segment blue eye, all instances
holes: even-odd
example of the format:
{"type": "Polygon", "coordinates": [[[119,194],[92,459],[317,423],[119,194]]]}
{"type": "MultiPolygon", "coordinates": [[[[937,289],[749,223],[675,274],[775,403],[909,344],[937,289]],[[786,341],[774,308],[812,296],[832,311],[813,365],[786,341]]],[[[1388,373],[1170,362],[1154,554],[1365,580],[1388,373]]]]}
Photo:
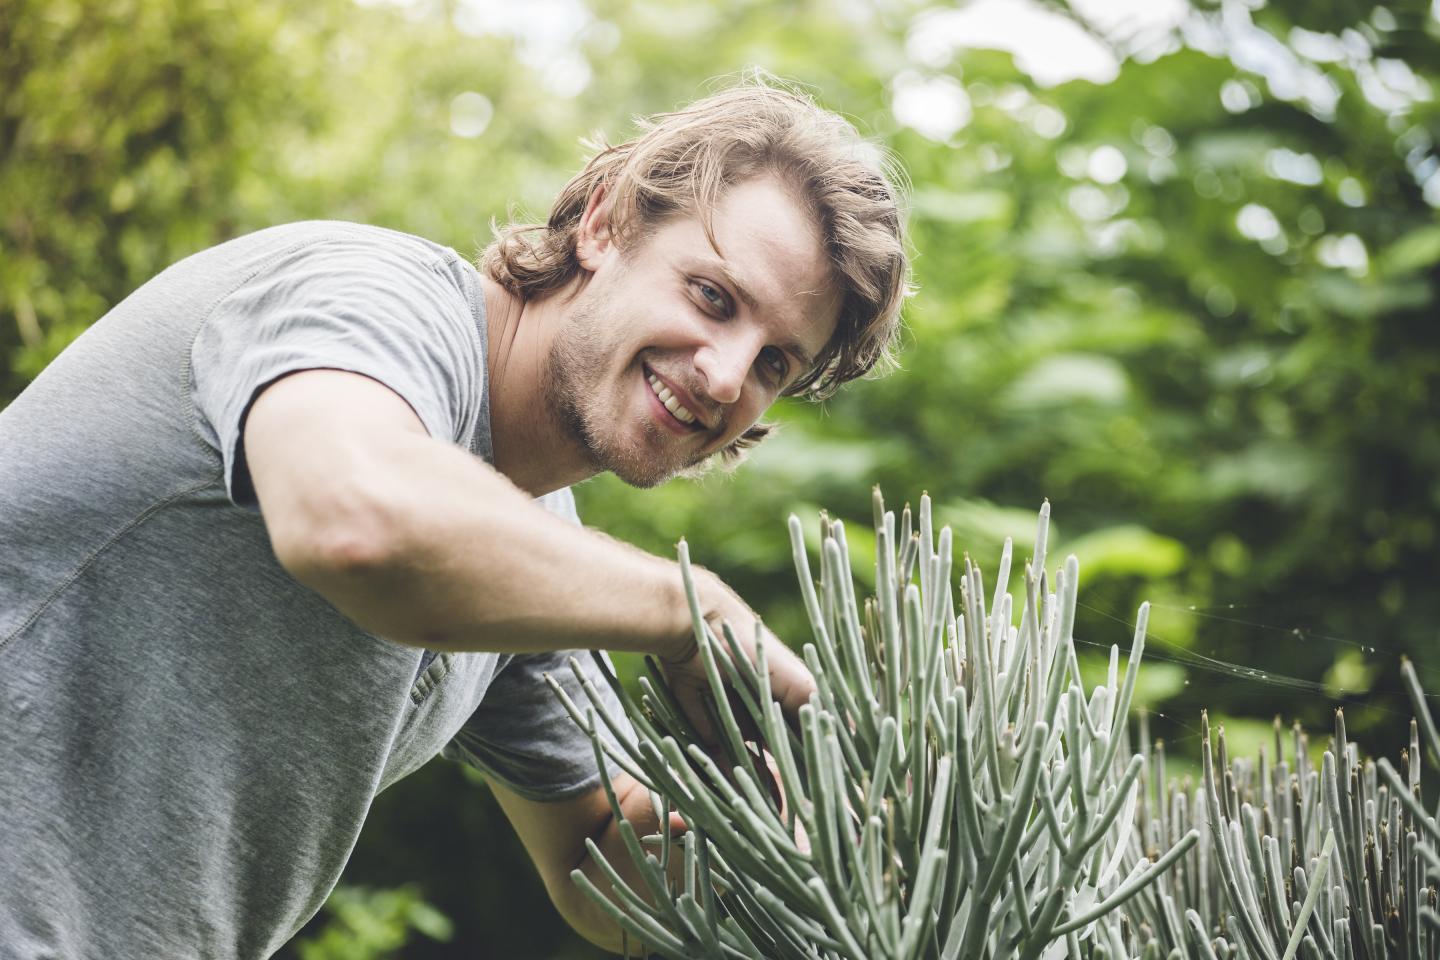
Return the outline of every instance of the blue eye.
{"type": "Polygon", "coordinates": [[[788,369],[788,360],[784,352],[774,347],[766,347],[760,354],[761,359],[771,371],[777,379],[783,379],[788,369]]]}
{"type": "Polygon", "coordinates": [[[712,285],[702,282],[697,282],[697,287],[701,295],[707,303],[723,310],[726,306],[726,300],[724,294],[712,285]]]}

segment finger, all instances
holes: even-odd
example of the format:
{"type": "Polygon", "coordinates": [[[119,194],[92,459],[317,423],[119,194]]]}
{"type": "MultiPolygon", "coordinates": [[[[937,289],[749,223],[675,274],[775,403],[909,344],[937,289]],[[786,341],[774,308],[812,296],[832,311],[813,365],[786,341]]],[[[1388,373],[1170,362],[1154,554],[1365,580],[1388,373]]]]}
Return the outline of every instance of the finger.
{"type": "Polygon", "coordinates": [[[811,847],[808,836],[801,819],[797,817],[795,821],[795,839],[797,849],[802,853],[807,854],[811,852],[811,847]]]}
{"type": "Polygon", "coordinates": [[[761,781],[761,786],[773,801],[776,809],[783,820],[787,812],[785,795],[780,782],[780,773],[774,757],[767,751],[762,751],[764,762],[756,766],[757,774],[761,781]]]}
{"type": "Polygon", "coordinates": [[[772,696],[779,702],[787,714],[796,717],[801,707],[808,703],[817,689],[814,677],[801,659],[772,635],[769,639],[766,651],[771,679],[772,696]]]}
{"type": "Polygon", "coordinates": [[[735,638],[743,646],[742,653],[752,665],[758,666],[758,647],[763,644],[769,676],[771,697],[781,704],[782,708],[791,719],[798,719],[798,710],[807,703],[817,688],[813,677],[803,660],[756,618],[751,636],[742,642],[738,633],[735,638]]]}

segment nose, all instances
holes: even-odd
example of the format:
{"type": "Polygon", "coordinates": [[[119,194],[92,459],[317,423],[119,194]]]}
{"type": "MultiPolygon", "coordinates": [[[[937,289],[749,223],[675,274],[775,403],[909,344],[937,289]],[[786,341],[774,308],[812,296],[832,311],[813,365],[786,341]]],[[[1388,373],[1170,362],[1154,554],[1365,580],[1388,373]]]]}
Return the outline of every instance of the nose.
{"type": "Polygon", "coordinates": [[[711,399],[720,404],[733,404],[740,399],[747,379],[762,345],[756,337],[732,329],[718,336],[695,352],[695,366],[704,379],[707,391],[711,399]]]}

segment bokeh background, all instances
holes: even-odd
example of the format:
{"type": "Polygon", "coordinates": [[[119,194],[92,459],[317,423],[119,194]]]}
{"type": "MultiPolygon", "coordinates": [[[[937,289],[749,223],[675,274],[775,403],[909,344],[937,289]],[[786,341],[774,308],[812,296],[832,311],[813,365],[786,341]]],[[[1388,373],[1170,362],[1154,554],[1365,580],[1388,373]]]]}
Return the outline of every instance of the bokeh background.
{"type": "MultiPolygon", "coordinates": [[[[710,89],[711,80],[755,65],[798,82],[897,154],[909,171],[916,281],[899,373],[853,387],[823,407],[786,403],[782,431],[736,473],[639,492],[602,477],[576,491],[589,523],[662,554],[682,535],[793,644],[805,638],[783,526],[789,512],[842,516],[863,552],[874,482],[896,507],[928,490],[961,546],[990,570],[1007,535],[1025,556],[1041,501],[1053,503],[1052,557],[1078,553],[1087,670],[1127,637],[1140,599],[1156,603],[1141,693],[1152,731],[1194,761],[1200,707],[1225,720],[1234,755],[1264,740],[1276,714],[1324,736],[1337,705],[1367,751],[1397,754],[1409,715],[1396,672],[1407,653],[1440,692],[1440,317],[1439,3],[1342,1],[984,0],[944,7],[903,0],[746,0],[728,3],[595,0],[0,0],[0,406],[9,401],[78,333],[155,272],[193,251],[258,227],[301,218],[357,219],[421,234],[470,253],[488,241],[490,221],[518,212],[543,217],[554,192],[584,161],[583,135],[629,136],[632,115],[672,108],[710,89]]],[[[304,960],[600,956],[564,928],[478,776],[439,761],[380,798],[340,891],[283,956],[304,960]]]]}

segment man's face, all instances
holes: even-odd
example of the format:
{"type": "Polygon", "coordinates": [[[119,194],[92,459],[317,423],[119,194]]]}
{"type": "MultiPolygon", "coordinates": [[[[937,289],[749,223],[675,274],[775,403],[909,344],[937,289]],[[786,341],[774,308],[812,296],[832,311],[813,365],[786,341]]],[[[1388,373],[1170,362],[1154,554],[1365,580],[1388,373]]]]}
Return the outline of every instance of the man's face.
{"type": "Polygon", "coordinates": [[[556,424],[584,450],[593,465],[639,487],[655,485],[719,452],[755,423],[786,386],[806,372],[835,332],[839,302],[816,224],[776,181],[763,177],[729,188],[712,217],[713,247],[696,215],[675,216],[622,249],[604,238],[588,242],[582,234],[580,254],[592,276],[569,306],[569,317],[547,359],[545,395],[556,424]]]}

